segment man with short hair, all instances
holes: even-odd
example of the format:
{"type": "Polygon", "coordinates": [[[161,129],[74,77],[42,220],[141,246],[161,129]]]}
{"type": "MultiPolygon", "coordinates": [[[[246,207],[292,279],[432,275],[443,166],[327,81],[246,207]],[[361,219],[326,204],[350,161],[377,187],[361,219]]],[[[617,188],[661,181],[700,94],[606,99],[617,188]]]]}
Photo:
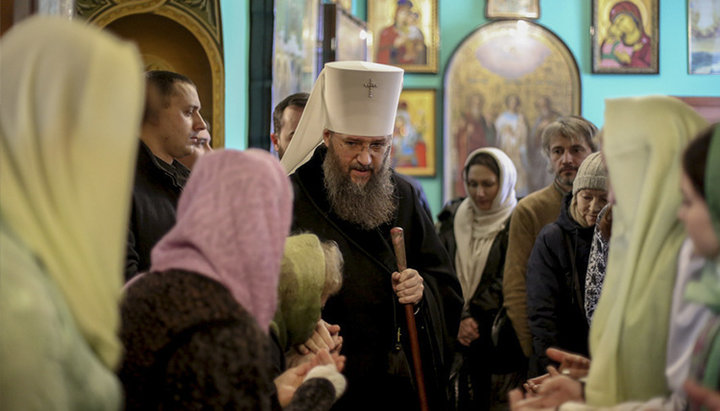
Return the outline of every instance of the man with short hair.
{"type": "MultiPolygon", "coordinates": [[[[554,181],[546,187],[527,196],[519,201],[512,215],[509,230],[508,250],[506,256],[503,283],[504,305],[511,320],[524,354],[529,358],[532,354],[532,339],[528,324],[527,313],[526,272],[528,260],[538,234],[544,226],[556,220],[559,217],[563,196],[570,191],[578,169],[583,160],[597,148],[593,139],[598,130],[590,121],[578,116],[561,117],[546,126],[542,134],[542,148],[550,163],[550,170],[554,175],[554,181]]],[[[531,370],[531,373],[544,372],[544,370],[531,370]]]]}
{"type": "Polygon", "coordinates": [[[199,158],[208,153],[213,151],[211,144],[210,125],[206,122],[206,129],[198,132],[197,137],[193,139],[193,150],[191,154],[177,159],[177,160],[191,171],[192,169],[199,158]]]}
{"type": "Polygon", "coordinates": [[[430,409],[447,409],[446,394],[451,347],[457,331],[462,303],[460,288],[448,255],[442,246],[413,186],[390,169],[390,153],[395,114],[402,85],[402,69],[363,61],[327,63],[314,87],[296,134],[281,162],[290,173],[295,195],[293,230],[313,232],[323,240],[335,240],[346,262],[342,290],[328,300],[323,312],[323,319],[340,326],[343,333],[343,353],[348,358],[344,372],[348,379],[348,390],[338,403],[337,409],[419,409],[403,304],[411,304],[417,326],[426,391],[430,409]],[[404,229],[408,268],[399,272],[389,230],[396,225],[404,229]]]}
{"type": "Polygon", "coordinates": [[[273,122],[274,132],[270,135],[274,150],[278,153],[278,156],[281,160],[294,135],[306,104],[309,97],[309,93],[300,92],[288,96],[277,104],[273,112],[273,122]]]}
{"type": "Polygon", "coordinates": [[[190,171],[176,159],[190,155],[199,133],[207,127],[199,111],[201,107],[196,87],[190,79],[180,74],[167,71],[148,71],[146,75],[146,97],[133,190],[126,259],[126,282],[138,273],[145,271],[150,268],[150,253],[153,246],[175,223],[177,201],[181,193],[190,171]]]}

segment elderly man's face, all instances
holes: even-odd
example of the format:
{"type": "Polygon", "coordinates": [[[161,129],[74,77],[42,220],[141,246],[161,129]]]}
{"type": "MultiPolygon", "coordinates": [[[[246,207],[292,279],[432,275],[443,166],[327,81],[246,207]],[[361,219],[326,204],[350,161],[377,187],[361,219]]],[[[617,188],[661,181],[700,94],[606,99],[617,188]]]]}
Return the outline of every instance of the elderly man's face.
{"type": "Polygon", "coordinates": [[[347,135],[326,130],[323,137],[326,146],[333,145],[334,151],[338,158],[338,162],[343,172],[349,176],[352,182],[360,186],[364,186],[369,181],[371,177],[381,169],[387,159],[390,150],[391,136],[383,136],[371,137],[347,135]]]}

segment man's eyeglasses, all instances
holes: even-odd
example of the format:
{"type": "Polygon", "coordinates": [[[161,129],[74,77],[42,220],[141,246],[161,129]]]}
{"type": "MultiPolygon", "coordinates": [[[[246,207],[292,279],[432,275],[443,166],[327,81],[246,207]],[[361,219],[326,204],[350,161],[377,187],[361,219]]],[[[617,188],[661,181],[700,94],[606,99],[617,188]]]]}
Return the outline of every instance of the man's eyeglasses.
{"type": "Polygon", "coordinates": [[[335,133],[331,132],[331,136],[335,137],[345,151],[356,155],[367,150],[373,155],[381,155],[385,153],[390,143],[390,139],[378,140],[368,142],[364,142],[350,137],[342,137],[335,133]]]}

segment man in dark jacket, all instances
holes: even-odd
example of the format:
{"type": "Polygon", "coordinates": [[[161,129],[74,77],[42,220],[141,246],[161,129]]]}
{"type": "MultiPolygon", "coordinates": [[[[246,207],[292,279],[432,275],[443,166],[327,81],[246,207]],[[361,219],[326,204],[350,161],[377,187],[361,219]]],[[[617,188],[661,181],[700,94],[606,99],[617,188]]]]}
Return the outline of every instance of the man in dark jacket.
{"type": "Polygon", "coordinates": [[[182,75],[166,71],[151,71],[146,73],[146,99],[140,138],[132,198],[131,215],[128,233],[125,276],[127,281],[137,274],[150,268],[150,251],[157,242],[175,223],[177,201],[188,177],[190,171],[176,159],[192,154],[199,132],[206,128],[205,123],[199,111],[201,107],[196,87],[190,79],[182,75]]]}
{"type": "Polygon", "coordinates": [[[343,336],[343,353],[347,358],[345,373],[348,379],[348,390],[337,404],[337,409],[418,409],[417,379],[414,370],[403,305],[411,303],[417,326],[425,386],[430,409],[446,410],[446,385],[451,346],[457,331],[462,304],[459,285],[448,256],[435,233],[432,222],[420,203],[416,189],[388,167],[394,118],[402,82],[402,69],[371,63],[341,62],[327,64],[317,82],[296,132],[282,161],[288,171],[297,169],[291,177],[295,193],[293,229],[313,232],[323,240],[335,240],[342,252],[345,263],[343,286],[339,293],[329,299],[322,314],[326,321],[340,325],[343,336]],[[408,268],[399,273],[389,231],[396,225],[404,229],[408,268]],[[302,164],[310,153],[313,157],[302,164]],[[323,144],[316,148],[321,136],[323,144]]]}

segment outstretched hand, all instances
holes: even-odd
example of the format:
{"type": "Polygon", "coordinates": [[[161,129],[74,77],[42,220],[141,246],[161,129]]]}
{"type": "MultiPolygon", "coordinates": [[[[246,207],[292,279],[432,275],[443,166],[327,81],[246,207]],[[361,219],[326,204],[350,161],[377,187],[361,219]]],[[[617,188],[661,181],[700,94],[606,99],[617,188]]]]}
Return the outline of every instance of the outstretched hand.
{"type": "Polygon", "coordinates": [[[325,349],[331,352],[339,352],[342,346],[342,338],[340,335],[340,325],[330,324],[321,319],[317,323],[312,335],[306,342],[296,347],[296,350],[301,354],[317,353],[321,350],[325,349]]]}
{"type": "Polygon", "coordinates": [[[704,407],[711,411],[720,411],[720,391],[715,391],[704,387],[692,380],[688,380],[684,383],[683,387],[687,394],[689,402],[695,405],[704,407]]]}
{"type": "Polygon", "coordinates": [[[511,409],[514,410],[553,409],[568,401],[583,401],[583,393],[582,386],[580,382],[564,375],[560,375],[554,367],[549,367],[550,375],[539,385],[533,390],[529,390],[525,398],[519,389],[514,390],[510,394],[511,409]]]}
{"type": "Polygon", "coordinates": [[[554,348],[548,348],[546,351],[547,356],[552,360],[560,364],[558,369],[563,375],[567,375],[575,379],[586,377],[588,375],[591,362],[588,358],[581,355],[554,348]]]}
{"type": "Polygon", "coordinates": [[[290,402],[294,394],[301,384],[309,371],[316,366],[334,364],[337,371],[340,372],[344,369],[346,357],[337,353],[330,354],[328,350],[324,349],[315,354],[310,354],[310,360],[299,365],[288,369],[274,380],[280,405],[285,408],[290,402]]]}
{"type": "Polygon", "coordinates": [[[550,366],[547,373],[537,377],[528,380],[523,386],[527,392],[537,392],[538,388],[550,377],[560,374],[575,379],[586,377],[588,375],[591,361],[588,358],[581,355],[555,348],[549,348],[545,351],[548,357],[559,364],[557,368],[550,366]]]}

